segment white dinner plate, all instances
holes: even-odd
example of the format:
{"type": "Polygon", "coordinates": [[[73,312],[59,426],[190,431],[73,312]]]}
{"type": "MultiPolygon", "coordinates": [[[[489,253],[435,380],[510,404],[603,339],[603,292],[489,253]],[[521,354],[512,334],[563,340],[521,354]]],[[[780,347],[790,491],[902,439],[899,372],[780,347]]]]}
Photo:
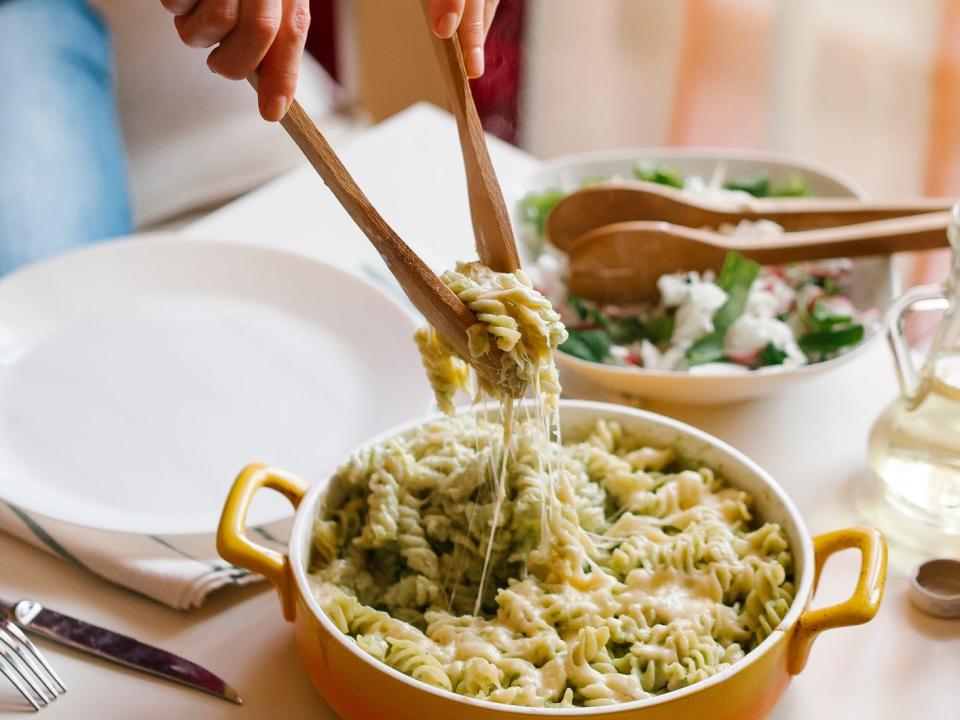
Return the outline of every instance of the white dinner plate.
{"type": "MultiPolygon", "coordinates": [[[[29,267],[0,281],[0,498],[34,513],[83,526],[126,532],[172,534],[214,531],[225,495],[236,473],[251,460],[271,463],[318,481],[367,437],[426,411],[431,397],[412,338],[414,318],[371,284],[315,260],[255,246],[149,236],[99,245],[29,267]]],[[[268,523],[291,513],[288,503],[274,493],[260,493],[252,509],[251,524],[268,523]]]]}

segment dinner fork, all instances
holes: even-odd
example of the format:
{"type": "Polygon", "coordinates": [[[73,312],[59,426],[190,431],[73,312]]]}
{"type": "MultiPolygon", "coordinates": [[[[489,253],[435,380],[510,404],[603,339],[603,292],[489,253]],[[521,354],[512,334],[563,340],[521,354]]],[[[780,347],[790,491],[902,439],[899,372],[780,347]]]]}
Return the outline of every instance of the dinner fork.
{"type": "Polygon", "coordinates": [[[8,619],[1,619],[0,624],[0,671],[32,706],[36,712],[65,693],[68,689],[49,663],[32,642],[19,627],[8,619]]]}

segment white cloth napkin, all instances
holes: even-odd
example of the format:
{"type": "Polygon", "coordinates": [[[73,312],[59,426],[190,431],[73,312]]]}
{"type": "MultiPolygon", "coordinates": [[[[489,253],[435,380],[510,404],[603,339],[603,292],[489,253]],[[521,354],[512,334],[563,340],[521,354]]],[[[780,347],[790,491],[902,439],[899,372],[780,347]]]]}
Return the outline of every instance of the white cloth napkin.
{"type": "MultiPolygon", "coordinates": [[[[32,545],[112,582],[177,609],[187,609],[199,606],[211,592],[225,586],[243,585],[262,578],[227,563],[217,556],[213,536],[208,534],[167,536],[127,534],[96,530],[38,516],[9,503],[0,502],[0,529],[32,545]]],[[[263,527],[250,528],[260,543],[281,551],[285,550],[290,520],[282,520],[263,527]]]]}

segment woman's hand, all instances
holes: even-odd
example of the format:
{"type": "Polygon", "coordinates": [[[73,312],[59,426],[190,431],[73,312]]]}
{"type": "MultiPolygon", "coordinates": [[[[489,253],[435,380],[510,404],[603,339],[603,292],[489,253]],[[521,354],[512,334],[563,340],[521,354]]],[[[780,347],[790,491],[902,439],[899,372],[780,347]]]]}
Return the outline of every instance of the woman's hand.
{"type": "Polygon", "coordinates": [[[259,68],[259,109],[263,118],[270,121],[279,121],[287,110],[294,96],[310,19],[309,0],[161,0],[163,6],[175,16],[174,23],[182,41],[191,47],[202,48],[217,46],[208,56],[207,63],[213,72],[235,80],[247,78],[259,68]]]}
{"type": "MultiPolygon", "coordinates": [[[[216,46],[206,61],[213,72],[235,80],[247,78],[259,68],[259,110],[264,119],[278,122],[286,112],[294,96],[310,19],[309,0],[161,0],[162,5],[175,16],[174,23],[182,41],[191,47],[206,48],[216,46]]],[[[484,67],[483,45],[499,0],[429,0],[430,24],[436,34],[445,39],[458,32],[468,76],[474,78],[482,75],[484,67]]]]}
{"type": "Polygon", "coordinates": [[[487,33],[492,22],[499,0],[430,0],[429,7],[430,24],[434,32],[442,38],[449,38],[457,31],[468,77],[475,78],[484,73],[484,55],[483,48],[487,33]]]}

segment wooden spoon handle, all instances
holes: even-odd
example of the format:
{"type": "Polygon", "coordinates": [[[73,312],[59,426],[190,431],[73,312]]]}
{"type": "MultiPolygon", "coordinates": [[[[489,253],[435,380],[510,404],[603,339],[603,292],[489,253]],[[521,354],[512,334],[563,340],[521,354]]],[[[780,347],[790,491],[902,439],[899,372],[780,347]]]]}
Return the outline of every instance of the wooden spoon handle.
{"type": "Polygon", "coordinates": [[[773,237],[757,238],[724,237],[721,246],[736,251],[765,264],[774,264],[828,258],[879,255],[944,247],[948,245],[946,231],[951,219],[950,211],[942,211],[817,230],[795,232],[773,237]]]}
{"type": "Polygon", "coordinates": [[[949,198],[918,198],[899,201],[871,202],[841,198],[798,198],[785,200],[758,200],[755,207],[748,213],[741,213],[742,218],[754,220],[764,218],[776,222],[789,231],[822,229],[838,226],[856,224],[949,210],[956,200],[949,198]]]}
{"type": "MultiPolygon", "coordinates": [[[[512,272],[521,266],[505,202],[488,152],[484,132],[477,113],[463,63],[462,51],[456,36],[446,40],[438,37],[431,30],[430,35],[452,112],[456,118],[465,169],[471,216],[478,256],[485,265],[498,272],[512,272]]],[[[423,0],[424,11],[429,19],[428,0],[423,0]]]]}
{"type": "Polygon", "coordinates": [[[871,255],[944,247],[948,244],[946,229],[951,219],[951,212],[939,212],[814,231],[805,231],[760,237],[723,236],[716,233],[662,222],[634,221],[611,224],[584,234],[569,250],[569,289],[576,295],[597,301],[623,304],[656,298],[658,277],[681,270],[719,271],[728,252],[734,250],[765,265],[785,264],[798,261],[871,255]]]}
{"type": "MultiPolygon", "coordinates": [[[[299,103],[295,99],[280,123],[297,145],[342,206],[375,247],[406,294],[413,304],[461,357],[471,359],[466,330],[478,321],[476,317],[464,304],[396,233],[378,212],[356,183],[332,148],[299,103]]],[[[477,371],[495,385],[499,385],[499,373],[495,356],[474,364],[477,371]]],[[[251,77],[250,81],[256,88],[256,79],[251,77]]]]}
{"type": "Polygon", "coordinates": [[[587,232],[611,224],[632,221],[664,221],[693,228],[716,228],[725,223],[736,224],[742,220],[772,219],[789,231],[812,230],[945,210],[949,209],[953,201],[945,198],[924,198],[893,202],[866,202],[852,198],[817,198],[759,199],[719,202],[690,195],[676,189],[639,181],[620,181],[582,188],[559,202],[548,215],[545,228],[547,238],[558,248],[566,252],[587,232]]]}

